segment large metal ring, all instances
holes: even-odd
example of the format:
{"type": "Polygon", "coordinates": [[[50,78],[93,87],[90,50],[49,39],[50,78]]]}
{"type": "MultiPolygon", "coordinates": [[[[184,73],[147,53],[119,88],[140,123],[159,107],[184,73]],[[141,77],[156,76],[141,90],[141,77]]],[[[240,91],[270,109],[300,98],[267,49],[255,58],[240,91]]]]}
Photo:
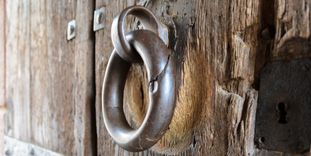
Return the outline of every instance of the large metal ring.
{"type": "Polygon", "coordinates": [[[133,6],[125,9],[118,15],[115,17],[112,23],[111,32],[112,42],[118,54],[124,59],[128,61],[131,61],[135,60],[137,54],[132,52],[132,49],[129,43],[126,39],[125,34],[126,36],[126,25],[125,27],[126,19],[127,15],[132,15],[138,18],[142,25],[143,25],[144,29],[149,30],[157,34],[163,41],[167,46],[168,44],[168,27],[160,22],[154,15],[151,11],[144,7],[140,6],[133,6]]]}
{"type": "Polygon", "coordinates": [[[106,127],[109,133],[116,143],[125,149],[131,151],[141,151],[149,148],[157,142],[163,135],[168,128],[173,115],[175,104],[175,77],[176,73],[175,68],[175,62],[172,56],[170,57],[171,52],[159,37],[151,31],[145,30],[137,30],[126,35],[128,41],[140,56],[146,68],[149,82],[149,100],[148,109],[144,119],[141,125],[138,129],[133,129],[127,122],[123,109],[123,96],[124,88],[128,72],[130,68],[131,64],[125,60],[122,59],[114,49],[108,63],[105,75],[103,86],[102,102],[104,121],[106,127]]]}

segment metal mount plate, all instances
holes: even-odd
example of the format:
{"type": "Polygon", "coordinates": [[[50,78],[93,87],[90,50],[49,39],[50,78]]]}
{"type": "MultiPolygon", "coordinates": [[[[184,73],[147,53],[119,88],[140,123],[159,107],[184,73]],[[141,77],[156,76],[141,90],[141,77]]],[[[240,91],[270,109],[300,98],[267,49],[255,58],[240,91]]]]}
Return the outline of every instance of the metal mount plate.
{"type": "Polygon", "coordinates": [[[255,138],[255,142],[258,148],[293,153],[301,153],[309,150],[311,141],[311,58],[303,58],[305,59],[275,61],[267,64],[263,69],[260,76],[260,83],[258,103],[256,118],[255,138]]]}
{"type": "Polygon", "coordinates": [[[104,21],[105,17],[105,7],[101,7],[103,8],[100,8],[94,11],[93,22],[93,31],[97,31],[104,28],[105,24],[104,22],[105,20],[104,21]]]}
{"type": "Polygon", "coordinates": [[[76,21],[75,20],[71,20],[67,25],[67,40],[73,40],[71,39],[75,38],[76,32],[75,34],[76,29],[75,31],[76,27],[76,21]]]}

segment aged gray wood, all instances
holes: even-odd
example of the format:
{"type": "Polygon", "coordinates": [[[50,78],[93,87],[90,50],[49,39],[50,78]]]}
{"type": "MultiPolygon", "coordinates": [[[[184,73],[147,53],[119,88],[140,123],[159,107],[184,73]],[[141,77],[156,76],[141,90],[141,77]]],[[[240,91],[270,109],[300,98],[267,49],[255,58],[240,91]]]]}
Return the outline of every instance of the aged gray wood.
{"type": "Polygon", "coordinates": [[[67,155],[72,155],[74,151],[74,111],[75,107],[73,103],[74,99],[73,93],[74,91],[74,82],[75,78],[74,67],[75,63],[74,42],[67,42],[66,37],[66,32],[67,22],[75,17],[75,11],[76,2],[54,1],[43,1],[35,3],[31,3],[31,20],[30,24],[32,29],[30,35],[31,57],[30,55],[31,63],[30,69],[31,79],[31,118],[31,130],[32,138],[30,142],[60,153],[67,155]]]}
{"type": "Polygon", "coordinates": [[[0,152],[2,152],[4,148],[4,139],[3,141],[4,135],[4,124],[3,115],[5,111],[5,45],[4,47],[5,43],[5,0],[0,0],[0,29],[1,27],[0,34],[0,75],[0,122],[0,152]]]}
{"type": "Polygon", "coordinates": [[[6,135],[13,136],[18,139],[25,140],[30,139],[30,129],[31,123],[30,118],[30,69],[29,71],[30,63],[30,20],[30,7],[29,3],[25,2],[17,1],[6,1],[6,7],[5,5],[6,15],[6,21],[5,25],[6,33],[6,40],[5,51],[9,51],[11,53],[6,53],[6,98],[6,102],[8,109],[6,116],[6,135]],[[23,131],[19,130],[23,128],[23,131]],[[8,20],[13,19],[15,20],[8,20]]]}
{"type": "Polygon", "coordinates": [[[93,19],[94,2],[91,1],[77,0],[76,17],[77,32],[75,40],[74,38],[75,46],[74,52],[75,54],[74,60],[75,62],[74,73],[75,77],[74,82],[74,99],[75,111],[74,121],[75,143],[75,151],[74,155],[81,156],[87,156],[96,155],[96,140],[95,105],[95,63],[94,48],[93,19]]]}
{"type": "Polygon", "coordinates": [[[94,74],[93,61],[94,57],[92,27],[93,2],[89,1],[43,1],[45,0],[33,2],[27,0],[25,1],[7,1],[5,6],[6,10],[6,30],[7,34],[6,51],[8,51],[6,58],[6,100],[8,107],[8,112],[6,116],[6,135],[22,141],[34,144],[46,149],[66,155],[93,155],[96,151],[93,147],[95,143],[92,138],[93,133],[92,114],[94,87],[94,74]],[[77,35],[75,39],[71,41],[66,41],[66,32],[67,22],[75,18],[80,26],[77,30],[77,35]]]}
{"type": "Polygon", "coordinates": [[[1,28],[0,33],[0,46],[1,44],[0,51],[0,107],[4,107],[3,106],[5,102],[4,98],[5,94],[5,45],[5,20],[5,2],[4,0],[0,0],[0,11],[1,9],[0,16],[0,24],[1,28]]]}

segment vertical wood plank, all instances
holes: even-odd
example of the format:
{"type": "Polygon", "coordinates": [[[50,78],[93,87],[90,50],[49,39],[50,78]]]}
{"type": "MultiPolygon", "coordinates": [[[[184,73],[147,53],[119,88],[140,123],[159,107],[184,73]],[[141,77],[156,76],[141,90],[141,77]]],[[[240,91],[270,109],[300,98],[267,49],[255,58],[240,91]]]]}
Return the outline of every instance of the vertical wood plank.
{"type": "Polygon", "coordinates": [[[8,82],[6,86],[8,106],[8,111],[6,119],[6,135],[19,140],[30,143],[43,148],[66,155],[96,155],[96,140],[92,135],[96,135],[95,129],[94,96],[95,92],[94,85],[94,44],[92,28],[92,18],[94,2],[81,0],[77,1],[50,1],[42,0],[34,2],[26,0],[24,1],[9,1],[6,6],[7,21],[6,25],[7,33],[6,51],[10,51],[6,57],[7,65],[7,69],[6,78],[8,82]],[[66,41],[67,22],[77,19],[76,38],[70,41],[66,41]]]}
{"type": "Polygon", "coordinates": [[[75,45],[73,41],[67,41],[66,38],[67,22],[75,18],[75,12],[76,2],[70,1],[43,1],[31,2],[31,57],[31,130],[32,135],[30,142],[56,152],[62,153],[66,155],[72,155],[74,151],[74,101],[74,70],[74,45],[75,45]]]}
{"type": "Polygon", "coordinates": [[[75,44],[75,56],[74,60],[75,62],[74,69],[75,67],[74,73],[75,77],[74,82],[74,94],[75,114],[74,119],[75,127],[74,125],[75,139],[75,155],[80,156],[86,156],[97,155],[96,151],[97,143],[96,131],[95,112],[95,61],[94,42],[93,21],[94,1],[77,0],[76,16],[77,34],[74,40],[75,44]]]}
{"type": "Polygon", "coordinates": [[[6,21],[5,25],[6,33],[6,45],[5,47],[7,52],[6,55],[6,103],[8,107],[8,112],[6,116],[7,120],[6,121],[6,134],[17,138],[22,140],[26,140],[30,138],[30,81],[30,19],[30,4],[26,1],[16,1],[6,1],[6,21]],[[20,131],[21,128],[24,131],[20,131]],[[26,22],[19,22],[24,21],[26,22]]]}
{"type": "Polygon", "coordinates": [[[0,51],[0,107],[3,107],[5,102],[5,2],[6,1],[2,0],[0,2],[0,11],[1,9],[0,16],[0,24],[1,28],[0,33],[0,46],[1,44],[0,51]]]}
{"type": "Polygon", "coordinates": [[[3,153],[4,147],[4,121],[3,116],[5,112],[5,69],[6,71],[5,64],[5,0],[0,0],[0,29],[1,27],[0,34],[0,152],[3,153]]]}
{"type": "MultiPolygon", "coordinates": [[[[66,155],[96,155],[95,107],[94,100],[95,89],[94,74],[94,37],[92,29],[93,10],[94,2],[81,0],[77,1],[54,1],[46,0],[34,2],[28,0],[24,1],[9,1],[4,6],[4,0],[1,0],[1,6],[7,13],[5,27],[7,30],[6,45],[2,47],[3,31],[1,31],[0,37],[1,48],[6,47],[5,51],[10,51],[6,57],[7,66],[5,75],[8,82],[5,89],[8,93],[5,100],[8,101],[8,112],[6,116],[6,135],[24,142],[31,144],[66,155]],[[76,34],[76,38],[68,42],[66,38],[67,23],[75,18],[77,23],[76,34]]],[[[2,73],[4,68],[2,61],[3,57],[1,56],[1,64],[0,68],[2,73]]],[[[1,23],[4,16],[1,11],[0,17],[1,23]]],[[[3,83],[1,74],[1,88],[3,83]]],[[[2,55],[4,50],[0,49],[2,55]]]]}

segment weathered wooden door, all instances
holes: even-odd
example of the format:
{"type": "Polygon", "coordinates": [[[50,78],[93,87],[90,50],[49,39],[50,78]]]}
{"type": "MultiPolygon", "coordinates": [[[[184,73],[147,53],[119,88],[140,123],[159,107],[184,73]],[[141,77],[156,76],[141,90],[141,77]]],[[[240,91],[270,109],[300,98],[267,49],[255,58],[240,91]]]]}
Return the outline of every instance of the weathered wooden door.
{"type": "Polygon", "coordinates": [[[96,144],[96,138],[95,123],[93,118],[95,111],[93,103],[95,98],[94,81],[94,39],[92,29],[92,17],[94,5],[92,1],[30,1],[8,0],[3,2],[5,7],[0,13],[5,15],[4,23],[5,33],[4,48],[5,46],[5,101],[7,108],[7,112],[5,116],[5,133],[6,137],[5,141],[6,145],[5,150],[5,155],[44,155],[49,153],[48,150],[65,155],[90,155],[95,154],[93,148],[96,144]],[[67,23],[74,18],[79,26],[76,31],[76,36],[74,40],[67,41],[66,37],[67,23]],[[38,150],[33,145],[39,146],[47,150],[38,150]]]}
{"type": "MultiPolygon", "coordinates": [[[[1,0],[0,7],[0,64],[0,88],[5,92],[0,92],[0,108],[3,102],[7,108],[5,119],[5,155],[19,155],[18,151],[23,151],[25,155],[61,154],[66,155],[167,155],[171,154],[184,155],[294,155],[280,151],[271,151],[257,148],[255,136],[255,122],[259,85],[259,73],[266,63],[276,58],[290,58],[311,57],[309,46],[310,42],[311,1],[307,0],[180,0],[97,0],[91,1],[81,0],[35,1],[1,0]],[[176,32],[174,38],[173,56],[178,60],[177,75],[178,91],[175,112],[169,129],[164,136],[152,149],[138,153],[127,152],[114,143],[105,128],[102,115],[101,99],[103,78],[109,57],[113,49],[110,32],[113,18],[125,8],[133,5],[142,5],[153,11],[155,15],[176,32]],[[289,54],[281,53],[279,49],[286,43],[295,40],[303,41],[307,52],[303,54],[293,51],[289,54]],[[100,8],[106,8],[103,18],[104,28],[93,32],[93,11],[100,8]],[[69,41],[66,40],[67,22],[76,19],[75,38],[69,41]]],[[[142,65],[137,64],[132,67],[126,83],[124,106],[128,120],[134,127],[142,123],[148,102],[146,72],[142,65]]],[[[140,27],[138,22],[129,17],[128,24],[129,29],[136,29],[140,27]]],[[[310,155],[309,150],[296,155],[310,155]]],[[[299,48],[295,45],[289,48],[299,48]]]]}

